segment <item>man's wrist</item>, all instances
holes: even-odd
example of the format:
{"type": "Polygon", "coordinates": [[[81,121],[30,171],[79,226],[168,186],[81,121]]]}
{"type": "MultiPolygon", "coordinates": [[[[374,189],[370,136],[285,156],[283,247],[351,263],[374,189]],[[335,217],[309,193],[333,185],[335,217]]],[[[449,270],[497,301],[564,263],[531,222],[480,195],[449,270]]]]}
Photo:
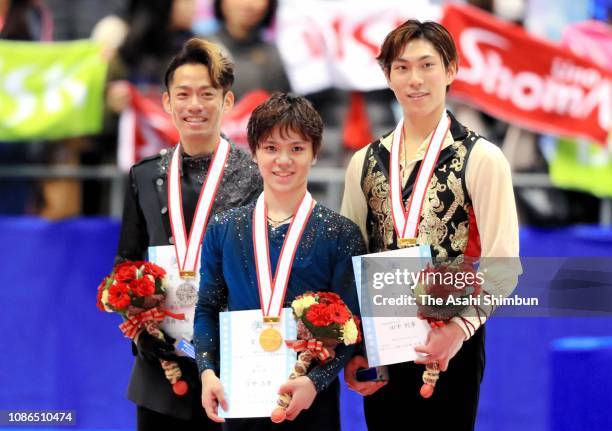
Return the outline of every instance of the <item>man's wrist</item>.
{"type": "Polygon", "coordinates": [[[305,379],[304,381],[306,385],[317,393],[319,392],[315,383],[313,379],[308,375],[305,375],[300,377],[305,377],[305,379]]]}
{"type": "Polygon", "coordinates": [[[200,374],[200,379],[204,384],[205,379],[213,377],[216,377],[216,374],[214,370],[212,369],[204,369],[200,374]]]}
{"type": "Polygon", "coordinates": [[[455,334],[457,340],[463,343],[464,342],[469,338],[468,333],[464,330],[463,325],[462,325],[455,320],[451,319],[448,325],[452,330],[455,334]]]}

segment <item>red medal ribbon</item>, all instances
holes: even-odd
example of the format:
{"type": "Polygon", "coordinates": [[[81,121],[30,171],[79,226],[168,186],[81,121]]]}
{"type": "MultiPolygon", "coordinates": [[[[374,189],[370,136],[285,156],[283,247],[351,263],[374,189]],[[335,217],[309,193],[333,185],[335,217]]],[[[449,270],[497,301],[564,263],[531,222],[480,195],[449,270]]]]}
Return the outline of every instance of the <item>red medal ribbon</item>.
{"type": "Polygon", "coordinates": [[[445,110],[432,134],[418,171],[411,195],[405,207],[402,198],[402,181],[400,171],[400,158],[399,151],[402,143],[403,127],[404,121],[400,120],[394,132],[390,155],[390,204],[394,227],[398,239],[418,237],[418,227],[423,204],[427,194],[427,188],[431,179],[446,136],[450,128],[450,120],[445,110]]]}
{"type": "Polygon", "coordinates": [[[269,250],[267,224],[266,220],[267,212],[263,191],[259,196],[253,214],[253,245],[256,272],[257,276],[261,310],[264,317],[280,317],[282,310],[293,263],[301,238],[315,204],[310,193],[306,191],[304,197],[296,210],[295,215],[289,227],[281,249],[274,277],[272,277],[269,250]]]}
{"type": "Polygon", "coordinates": [[[181,145],[177,144],[172,157],[168,173],[168,205],[170,221],[179,273],[185,272],[195,274],[198,259],[205,231],[212,209],[217,191],[221,183],[225,167],[231,148],[230,144],[224,139],[220,137],[220,141],[215,151],[205,180],[200,192],[193,218],[191,229],[187,236],[183,211],[180,173],[181,155],[181,145]]]}

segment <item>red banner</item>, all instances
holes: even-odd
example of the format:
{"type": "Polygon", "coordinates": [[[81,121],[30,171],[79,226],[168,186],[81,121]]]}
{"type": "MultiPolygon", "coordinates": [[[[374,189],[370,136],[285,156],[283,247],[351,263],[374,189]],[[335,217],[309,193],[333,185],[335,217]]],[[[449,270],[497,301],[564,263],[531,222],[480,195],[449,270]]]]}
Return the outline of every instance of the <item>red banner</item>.
{"type": "Polygon", "coordinates": [[[442,23],[453,35],[459,52],[460,64],[458,75],[451,87],[450,95],[465,101],[494,116],[540,133],[589,138],[604,144],[611,126],[612,73],[583,58],[578,57],[560,46],[533,36],[518,26],[499,20],[492,15],[472,7],[449,5],[445,10],[442,23]]]}
{"type": "Polygon", "coordinates": [[[270,94],[266,91],[262,89],[257,89],[249,92],[242,97],[234,106],[231,111],[222,118],[222,123],[221,127],[223,134],[237,146],[248,150],[247,133],[247,124],[253,110],[260,104],[264,102],[269,98],[270,94]]]}
{"type": "Polygon", "coordinates": [[[128,171],[131,166],[143,158],[157,153],[162,149],[174,146],[179,140],[179,134],[170,117],[163,109],[160,103],[156,103],[140,94],[135,87],[130,86],[130,105],[121,114],[119,125],[118,150],[118,165],[123,171],[128,171]]]}
{"type": "MultiPolygon", "coordinates": [[[[179,134],[170,117],[163,109],[161,105],[143,96],[135,87],[131,87],[131,99],[130,106],[121,114],[119,127],[118,164],[122,170],[128,171],[131,166],[145,157],[156,154],[162,149],[174,146],[179,140],[179,134]]],[[[253,110],[261,103],[268,99],[269,93],[263,90],[255,90],[245,95],[222,120],[222,133],[236,145],[248,149],[246,126],[253,110]]]]}

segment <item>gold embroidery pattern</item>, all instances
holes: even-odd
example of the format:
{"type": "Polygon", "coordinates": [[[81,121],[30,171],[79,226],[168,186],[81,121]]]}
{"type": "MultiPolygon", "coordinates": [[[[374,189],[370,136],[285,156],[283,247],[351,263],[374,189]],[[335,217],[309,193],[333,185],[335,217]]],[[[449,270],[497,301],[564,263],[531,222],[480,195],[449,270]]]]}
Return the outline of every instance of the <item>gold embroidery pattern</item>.
{"type": "Polygon", "coordinates": [[[468,239],[469,233],[469,221],[462,221],[455,227],[454,222],[453,225],[455,232],[454,234],[449,235],[451,249],[452,248],[454,251],[463,252],[467,246],[468,239]]]}
{"type": "Polygon", "coordinates": [[[372,247],[381,247],[382,250],[387,250],[393,244],[394,230],[393,219],[391,213],[389,201],[389,185],[385,177],[381,171],[373,171],[376,164],[375,158],[371,157],[367,160],[368,166],[368,170],[364,180],[363,188],[365,194],[368,198],[368,205],[372,219],[368,226],[376,230],[370,233],[372,247]],[[377,244],[381,239],[383,244],[377,244]]]}
{"type": "MultiPolygon", "coordinates": [[[[470,202],[466,200],[462,179],[462,171],[465,167],[465,159],[469,150],[462,141],[457,141],[448,149],[453,151],[453,157],[446,163],[436,169],[428,187],[426,199],[424,200],[418,234],[419,242],[431,244],[435,256],[443,258],[448,257],[449,253],[458,254],[464,251],[467,245],[469,233],[469,216],[470,202]]],[[[375,156],[371,155],[366,159],[367,169],[363,184],[363,188],[370,211],[368,228],[370,237],[370,244],[372,252],[389,250],[394,243],[395,235],[389,200],[389,186],[387,180],[378,167],[375,156]]],[[[471,131],[466,139],[470,139],[471,131]]]]}
{"type": "Polygon", "coordinates": [[[452,146],[456,153],[456,157],[452,159],[450,168],[457,172],[462,171],[465,158],[467,153],[467,149],[461,141],[456,141],[452,146]]]}
{"type": "MultiPolygon", "coordinates": [[[[449,239],[459,236],[454,223],[449,223],[456,213],[458,208],[464,205],[465,197],[463,192],[461,179],[456,177],[451,171],[446,180],[446,184],[442,184],[436,175],[433,175],[427,191],[427,196],[422,211],[422,218],[419,227],[419,238],[421,242],[431,244],[439,257],[447,257],[447,253],[443,243],[447,239],[447,235],[449,239]],[[446,190],[452,191],[452,198],[446,211],[443,201],[449,201],[443,197],[446,190]],[[452,230],[449,236],[449,226],[452,230]]],[[[458,250],[453,247],[453,251],[461,251],[464,249],[458,250]]],[[[465,236],[465,243],[467,246],[467,236],[465,236]]]]}

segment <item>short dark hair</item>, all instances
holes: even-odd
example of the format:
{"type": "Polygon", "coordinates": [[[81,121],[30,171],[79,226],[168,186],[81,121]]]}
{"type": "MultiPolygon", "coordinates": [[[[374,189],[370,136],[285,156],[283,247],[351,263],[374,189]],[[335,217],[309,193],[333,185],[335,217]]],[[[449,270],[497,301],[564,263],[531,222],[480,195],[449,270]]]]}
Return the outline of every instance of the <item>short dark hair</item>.
{"type": "Polygon", "coordinates": [[[172,59],[167,68],[164,77],[164,84],[168,91],[175,72],[177,68],[186,64],[201,64],[207,67],[213,87],[222,89],[224,93],[230,89],[234,81],[234,67],[232,62],[222,54],[219,46],[211,42],[198,38],[190,38],[182,47],[178,54],[172,59]]]}
{"type": "Polygon", "coordinates": [[[247,127],[247,139],[253,155],[262,142],[270,136],[274,128],[278,127],[282,133],[290,130],[301,135],[303,139],[311,142],[314,155],[317,155],[322,143],[323,122],[319,114],[306,98],[286,93],[277,92],[271,95],[269,99],[255,108],[250,117],[247,127]]]}
{"type": "Polygon", "coordinates": [[[458,56],[455,44],[451,35],[445,27],[438,23],[431,21],[422,22],[415,19],[410,19],[391,31],[386,37],[383,43],[379,54],[376,59],[382,68],[386,76],[389,77],[392,63],[401,55],[406,44],[410,41],[416,39],[423,39],[429,41],[440,55],[446,70],[451,66],[458,67],[458,56]]]}
{"type": "MultiPolygon", "coordinates": [[[[262,19],[260,23],[258,23],[257,28],[262,29],[269,27],[271,24],[277,9],[278,4],[278,0],[269,0],[268,5],[265,16],[262,19]]],[[[215,0],[213,5],[214,15],[216,19],[220,22],[225,22],[225,17],[223,14],[221,6],[222,0],[215,0]]]]}

